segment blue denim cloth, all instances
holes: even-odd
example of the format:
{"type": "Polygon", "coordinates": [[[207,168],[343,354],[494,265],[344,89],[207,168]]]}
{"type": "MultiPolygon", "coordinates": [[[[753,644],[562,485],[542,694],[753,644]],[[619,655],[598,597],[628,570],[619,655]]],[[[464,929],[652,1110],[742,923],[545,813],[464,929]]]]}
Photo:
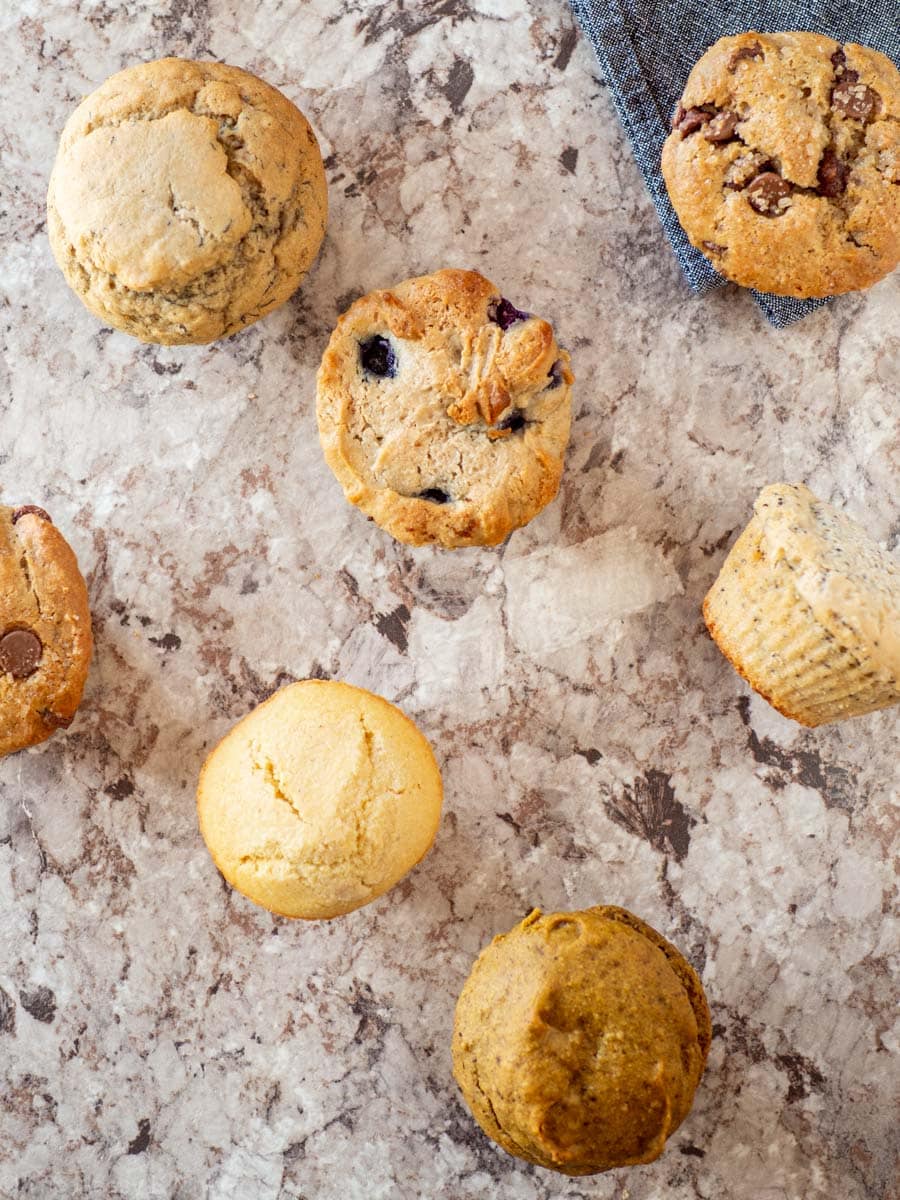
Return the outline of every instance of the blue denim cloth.
{"type": "MultiPolygon", "coordinates": [[[[900,0],[719,0],[709,4],[699,0],[569,0],[576,17],[593,46],[639,166],[661,220],[691,288],[700,295],[726,282],[699,251],[690,246],[670,203],[660,169],[661,150],[674,111],[692,66],[708,47],[720,37],[750,30],[769,32],[801,29],[822,33],[840,42],[856,42],[879,50],[900,62],[900,0]]],[[[770,323],[781,329],[830,301],[799,300],[754,292],[755,300],[770,323]]]]}

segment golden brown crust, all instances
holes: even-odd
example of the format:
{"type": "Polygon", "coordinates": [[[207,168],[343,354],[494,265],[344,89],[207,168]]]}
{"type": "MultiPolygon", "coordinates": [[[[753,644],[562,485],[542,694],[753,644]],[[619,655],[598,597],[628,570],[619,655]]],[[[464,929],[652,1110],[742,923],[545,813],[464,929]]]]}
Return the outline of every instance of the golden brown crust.
{"type": "Polygon", "coordinates": [[[662,169],[672,203],[691,243],[726,277],[742,285],[794,297],[826,296],[868,287],[892,271],[900,258],[900,76],[888,58],[874,50],[805,32],[771,33],[750,32],[716,41],[692,70],[662,154],[662,169]]]}
{"type": "Polygon", "coordinates": [[[48,226],[52,250],[69,283],[91,311],[107,323],[145,341],[173,344],[209,341],[238,331],[289,298],[316,256],[326,227],[327,196],[323,165],[314,134],[302,113],[276,89],[234,66],[169,58],[129,68],[113,76],[79,105],[65,126],[48,191],[48,226]]]}
{"type": "Polygon", "coordinates": [[[810,727],[863,714],[900,703],[900,561],[876,544],[860,525],[816,497],[803,485],[776,484],[765,488],[755,502],[754,516],[735,542],[703,603],[703,616],[710,633],[722,653],[751,687],[786,717],[810,727]]]}
{"type": "Polygon", "coordinates": [[[30,505],[15,508],[0,507],[0,718],[0,756],[44,741],[58,729],[69,725],[79,706],[92,652],[91,621],[86,587],[71,548],[44,512],[30,505]],[[19,631],[37,650],[33,657],[4,653],[5,638],[19,631]]]}
{"type": "Polygon", "coordinates": [[[338,320],[318,372],[317,411],[320,437],[325,457],[349,500],[399,540],[416,545],[433,542],[449,547],[498,543],[529,520],[557,494],[570,423],[571,374],[568,354],[558,347],[549,323],[533,317],[513,318],[505,330],[496,318],[500,289],[474,271],[444,270],[362,297],[338,320]],[[390,348],[392,374],[375,376],[361,365],[362,348],[381,338],[390,348]]]}
{"type": "Polygon", "coordinates": [[[708,1053],[711,1036],[709,1013],[700,979],[676,949],[649,926],[622,908],[598,907],[578,912],[543,914],[537,909],[509,933],[495,938],[477,960],[458,1000],[453,1037],[454,1076],[482,1129],[512,1155],[568,1175],[583,1175],[655,1159],[689,1110],[708,1053]]]}

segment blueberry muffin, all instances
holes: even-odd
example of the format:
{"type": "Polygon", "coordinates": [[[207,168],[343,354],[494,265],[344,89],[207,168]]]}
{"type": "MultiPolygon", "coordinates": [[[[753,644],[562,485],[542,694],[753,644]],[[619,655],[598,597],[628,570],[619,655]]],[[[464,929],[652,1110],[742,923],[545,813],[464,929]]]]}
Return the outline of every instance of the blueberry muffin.
{"type": "Polygon", "coordinates": [[[705,1065],[711,1039],[710,1015],[700,979],[681,954],[650,926],[622,908],[607,906],[545,915],[536,909],[509,933],[496,937],[477,959],[457,1003],[452,1049],[455,1078],[481,1129],[512,1155],[567,1175],[585,1175],[657,1159],[669,1137],[686,1117],[705,1065]]]}
{"type": "Polygon", "coordinates": [[[30,504],[12,508],[0,507],[0,757],[41,742],[72,721],[81,700],[92,651],[91,621],[86,587],[73,552],[44,509],[30,504]]]}
{"type": "Polygon", "coordinates": [[[707,627],[722,652],[750,685],[782,714],[810,727],[900,704],[900,561],[879,546],[859,524],[814,496],[804,485],[777,484],[764,488],[754,504],[754,516],[733,547],[702,606],[707,627]]]}
{"type": "Polygon", "coordinates": [[[372,693],[338,682],[308,680],[285,687],[239,722],[211,753],[201,773],[197,795],[200,828],[212,858],[229,883],[255,903],[283,916],[312,920],[340,916],[373,901],[399,881],[426,854],[435,837],[442,804],[442,780],[430,745],[413,723],[396,707],[372,693]]]}
{"type": "Polygon", "coordinates": [[[316,137],[302,113],[279,91],[241,69],[219,64],[170,58],[131,67],[111,77],[77,107],[64,128],[48,190],[48,227],[52,250],[70,286],[98,318],[144,341],[168,344],[203,343],[237,332],[283,303],[295,290],[315,258],[324,235],[327,204],[325,175],[316,137]]]}
{"type": "Polygon", "coordinates": [[[718,40],[692,69],[663,150],[662,167],[670,198],[690,242],[705,254],[720,273],[738,284],[785,296],[821,297],[869,287],[894,269],[900,257],[900,73],[887,57],[872,49],[805,32],[747,33],[718,40]]]}
{"type": "Polygon", "coordinates": [[[400,541],[416,545],[435,543],[448,547],[497,544],[533,517],[557,494],[569,432],[571,373],[569,355],[557,345],[551,325],[511,304],[492,283],[474,271],[442,270],[362,297],[341,317],[323,357],[318,376],[317,409],[320,437],[326,459],[349,500],[400,541]]]}

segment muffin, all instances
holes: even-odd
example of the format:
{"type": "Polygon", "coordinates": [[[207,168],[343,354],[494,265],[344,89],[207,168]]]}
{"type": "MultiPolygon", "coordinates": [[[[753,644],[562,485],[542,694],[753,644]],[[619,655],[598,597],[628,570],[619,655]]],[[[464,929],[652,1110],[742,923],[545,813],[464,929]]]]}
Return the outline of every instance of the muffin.
{"type": "Polygon", "coordinates": [[[900,562],[877,544],[859,524],[816,497],[803,485],[778,484],[765,487],[755,502],[753,518],[736,541],[702,607],[705,621],[720,650],[751,686],[782,714],[807,726],[817,726],[900,703],[900,562]]]}
{"type": "Polygon", "coordinates": [[[145,342],[168,344],[203,343],[232,334],[279,306],[293,293],[315,258],[325,231],[327,204],[325,175],[316,137],[302,113],[276,89],[241,69],[215,63],[168,58],[123,69],[80,103],[65,126],[48,188],[48,227],[52,251],[71,288],[100,320],[145,342]]]}
{"type": "Polygon", "coordinates": [[[751,32],[719,39],[692,69],[663,150],[662,169],[672,204],[691,243],[727,278],[744,286],[791,297],[822,297],[868,287],[892,271],[900,258],[900,73],[885,54],[809,32],[764,33],[751,32]]]}
{"type": "Polygon", "coordinates": [[[73,552],[44,509],[28,504],[16,507],[0,507],[0,757],[41,742],[72,722],[81,700],[92,652],[92,632],[87,589],[73,552]]]}
{"type": "Polygon", "coordinates": [[[415,545],[434,543],[447,547],[496,544],[534,517],[557,494],[569,432],[571,375],[568,354],[558,346],[550,324],[513,306],[490,281],[473,271],[443,270],[362,297],[339,319],[318,372],[317,413],[322,449],[348,500],[398,540],[415,545]]]}
{"type": "Polygon", "coordinates": [[[585,1175],[657,1159],[669,1137],[686,1117],[703,1070],[711,1041],[710,1016],[700,979],[682,955],[650,926],[622,908],[606,906],[546,915],[537,910],[481,952],[458,1000],[453,1037],[453,1068],[462,1094],[484,1132],[512,1155],[567,1175],[585,1175]]]}
{"type": "Polygon", "coordinates": [[[435,837],[443,801],[440,772],[427,740],[399,709],[376,695],[344,683],[308,680],[285,687],[239,722],[210,754],[201,773],[197,795],[200,829],[214,862],[229,883],[255,903],[283,916],[310,920],[337,917],[371,902],[398,882],[427,852],[435,837]]]}

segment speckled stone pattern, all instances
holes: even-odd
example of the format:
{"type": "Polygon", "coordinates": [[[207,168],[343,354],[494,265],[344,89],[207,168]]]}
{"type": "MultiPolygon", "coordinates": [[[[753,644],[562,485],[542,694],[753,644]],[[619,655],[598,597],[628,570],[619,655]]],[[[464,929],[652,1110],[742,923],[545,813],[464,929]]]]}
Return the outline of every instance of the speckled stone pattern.
{"type": "Polygon", "coordinates": [[[771,480],[802,480],[896,550],[900,541],[897,275],[774,333],[737,288],[692,300],[671,254],[589,50],[558,0],[431,0],[105,4],[24,1],[0,8],[8,65],[0,79],[4,187],[0,233],[6,375],[0,395],[1,503],[26,493],[64,528],[90,584],[96,648],[83,704],[71,729],[0,764],[0,1196],[21,1200],[484,1200],[884,1200],[895,1186],[898,1033],[890,956],[896,951],[897,715],[889,711],[809,733],[751,695],[705,633],[699,607],[759,489],[771,480]],[[320,258],[291,302],[233,339],[201,348],[152,348],[102,328],[68,290],[47,245],[43,201],[59,130],[78,99],[123,65],[167,53],[217,58],[247,68],[282,90],[310,117],[326,157],[332,218],[320,258]],[[444,265],[474,267],[553,323],[580,379],[560,498],[500,548],[447,551],[402,547],[347,506],[320,453],[314,421],[315,370],[338,315],[359,294],[444,265]],[[547,911],[623,904],[676,944],[703,975],[715,1036],[693,1110],[655,1164],[585,1180],[564,1180],[506,1157],[479,1132],[451,1082],[450,1043],[455,999],[479,949],[538,904],[547,911]],[[198,834],[193,795],[203,758],[234,721],[285,681],[310,676],[344,678],[398,702],[434,744],[446,782],[444,819],[429,858],[384,899],[339,921],[302,926],[264,913],[222,885],[198,834]]]}

